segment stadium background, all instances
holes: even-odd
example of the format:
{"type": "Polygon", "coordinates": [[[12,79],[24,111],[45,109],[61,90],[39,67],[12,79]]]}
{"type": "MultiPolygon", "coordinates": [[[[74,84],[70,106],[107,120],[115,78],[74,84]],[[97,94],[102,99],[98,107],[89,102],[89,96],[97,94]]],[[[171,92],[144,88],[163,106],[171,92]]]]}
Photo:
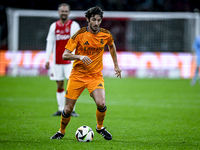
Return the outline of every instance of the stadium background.
{"type": "Polygon", "coordinates": [[[200,4],[195,0],[123,0],[125,1],[117,0],[66,0],[68,1],[62,0],[25,0],[27,1],[21,0],[8,0],[4,1],[0,1],[0,49],[7,49],[7,45],[8,41],[7,36],[7,28],[6,9],[7,7],[20,8],[28,9],[49,10],[57,10],[58,5],[63,2],[66,2],[70,4],[71,8],[71,10],[86,10],[91,7],[97,5],[99,5],[103,10],[108,11],[143,11],[164,12],[194,12],[195,9],[200,9],[200,4]]]}
{"type": "MultiPolygon", "coordinates": [[[[163,53],[170,53],[165,56],[170,59],[160,60],[166,64],[169,60],[173,69],[169,69],[165,66],[160,70],[149,70],[148,73],[143,70],[137,71],[140,73],[135,73],[138,67],[134,68],[136,66],[129,67],[128,71],[125,71],[125,75],[141,76],[144,77],[152,76],[161,77],[170,77],[175,78],[179,77],[188,78],[193,76],[195,62],[187,63],[192,60],[192,56],[187,54],[185,56],[177,54],[177,52],[186,52],[191,53],[191,42],[178,41],[179,38],[182,38],[180,32],[184,32],[184,20],[181,22],[172,21],[168,28],[171,29],[167,40],[162,34],[166,31],[153,30],[155,35],[160,35],[152,37],[151,29],[156,28],[166,23],[158,20],[156,23],[157,27],[151,22],[147,23],[149,27],[149,32],[144,31],[140,23],[134,24],[136,32],[141,33],[145,36],[131,37],[131,49],[124,48],[126,43],[125,39],[126,29],[126,20],[103,20],[102,26],[110,30],[114,37],[117,47],[117,51],[124,52],[130,51],[135,53],[126,53],[126,56],[130,56],[134,55],[134,58],[138,57],[141,63],[139,66],[142,66],[143,56],[145,56],[151,52],[156,52],[147,56],[151,59],[146,60],[146,68],[158,68],[160,59],[163,55],[163,53]],[[166,44],[160,44],[164,40],[169,42],[167,43],[174,46],[166,49],[166,44]],[[148,43],[140,43],[139,41],[145,37],[148,43]],[[190,68],[184,67],[184,65],[186,66],[190,65],[190,68]]],[[[198,10],[199,6],[196,1],[183,0],[185,1],[159,0],[143,0],[141,1],[137,0],[115,1],[111,0],[105,1],[106,0],[100,1],[99,0],[93,1],[89,0],[83,1],[71,0],[67,1],[58,1],[48,0],[28,1],[14,1],[10,0],[8,1],[0,2],[1,17],[1,25],[0,30],[1,34],[0,49],[3,55],[3,59],[1,56],[1,62],[3,61],[11,63],[12,54],[8,50],[9,48],[8,29],[9,31],[6,13],[6,8],[12,8],[32,10],[57,10],[57,6],[63,2],[68,2],[71,6],[71,10],[82,10],[84,11],[93,6],[98,5],[105,11],[142,12],[193,12],[198,10]]],[[[41,54],[39,50],[45,50],[45,39],[49,26],[56,18],[45,20],[46,25],[40,20],[27,20],[29,21],[21,19],[23,28],[35,26],[34,22],[40,24],[44,24],[42,29],[40,29],[40,37],[36,36],[39,44],[36,44],[30,40],[33,36],[26,37],[24,30],[20,30],[20,36],[25,37],[22,41],[19,37],[19,50],[23,51],[16,55],[20,57],[19,63],[22,67],[25,63],[25,68],[35,66],[38,64],[30,66],[33,61],[25,62],[24,58],[27,54],[31,55],[30,60],[38,59],[33,57],[41,54]],[[29,26],[25,25],[29,22],[29,26]]],[[[2,66],[2,62],[0,68],[1,72],[0,75],[11,74],[8,66],[2,66]]],[[[31,74],[31,72],[38,71],[46,74],[45,70],[36,70],[20,70],[24,76],[31,74]]],[[[125,65],[129,66],[130,63],[136,63],[138,62],[133,62],[131,57],[128,58],[131,58],[121,64],[127,68],[125,65]]],[[[86,25],[85,19],[83,18],[77,20],[75,19],[81,26],[81,27],[86,25]]],[[[109,76],[110,70],[105,69],[103,72],[109,76]]],[[[34,36],[35,30],[30,30],[29,34],[34,36]]],[[[107,66],[103,68],[108,68],[111,66],[107,66]]],[[[43,67],[38,65],[41,69],[43,67]]],[[[189,34],[184,36],[190,36],[189,34]]],[[[45,60],[41,60],[42,63],[45,60]]],[[[123,56],[122,59],[124,62],[123,56]]],[[[106,47],[105,51],[107,51],[106,47]]]]}
{"type": "MultiPolygon", "coordinates": [[[[113,136],[113,141],[106,141],[99,135],[95,133],[94,140],[89,143],[83,143],[77,142],[74,135],[77,128],[82,125],[88,125],[94,130],[96,126],[95,122],[96,118],[94,113],[96,108],[92,99],[89,95],[87,89],[82,93],[77,103],[76,110],[80,117],[73,118],[67,128],[67,135],[61,140],[52,141],[48,139],[58,130],[60,122],[60,117],[52,117],[51,115],[57,108],[55,92],[56,88],[55,82],[51,82],[47,76],[27,77],[18,77],[0,76],[0,137],[0,149],[18,150],[21,149],[47,150],[52,149],[60,150],[67,149],[76,149],[109,150],[109,149],[126,150],[196,150],[200,149],[200,100],[200,88],[199,83],[194,86],[190,86],[190,79],[161,79],[153,78],[149,79],[127,78],[117,79],[119,78],[105,78],[106,96],[106,104],[109,108],[107,112],[104,124],[113,136]]],[[[131,11],[135,12],[139,11],[146,12],[194,12],[194,8],[200,8],[198,0],[122,0],[85,0],[81,2],[80,0],[67,0],[73,10],[85,10],[91,6],[101,3],[101,7],[107,11],[131,11]],[[111,4],[106,6],[103,2],[111,4]]],[[[0,0],[0,33],[1,37],[0,46],[0,52],[6,53],[7,58],[13,58],[11,51],[3,51],[8,49],[8,43],[6,14],[5,9],[9,7],[43,10],[56,10],[59,3],[67,1],[53,0],[0,0]]],[[[44,51],[33,51],[28,50],[19,52],[14,57],[20,58],[19,63],[28,67],[35,61],[40,61],[44,64],[40,59],[41,54],[45,55],[44,51]]],[[[134,65],[136,60],[131,57],[137,58],[150,53],[146,51],[145,53],[128,52],[126,56],[119,59],[122,61],[131,60],[123,64],[126,66],[134,65]]],[[[185,61],[185,57],[176,53],[168,53],[171,61],[177,65],[182,63],[178,61],[185,61]]],[[[162,53],[158,52],[151,55],[155,66],[159,63],[159,59],[162,53]]],[[[35,73],[34,70],[20,70],[28,76],[35,73]]],[[[0,57],[0,68],[5,58],[0,57]]],[[[106,51],[105,59],[109,56],[106,51]]]]}

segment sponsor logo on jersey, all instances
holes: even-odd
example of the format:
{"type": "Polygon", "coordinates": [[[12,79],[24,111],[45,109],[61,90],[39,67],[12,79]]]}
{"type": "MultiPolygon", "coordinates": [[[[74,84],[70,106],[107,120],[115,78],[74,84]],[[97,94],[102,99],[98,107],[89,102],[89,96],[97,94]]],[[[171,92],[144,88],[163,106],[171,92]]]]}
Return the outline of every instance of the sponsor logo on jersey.
{"type": "Polygon", "coordinates": [[[89,47],[85,46],[84,48],[84,52],[81,54],[86,55],[97,55],[105,48],[103,47],[89,47]]]}
{"type": "Polygon", "coordinates": [[[87,41],[83,44],[85,45],[89,45],[89,42],[87,41]]]}
{"type": "Polygon", "coordinates": [[[97,86],[99,87],[103,87],[103,85],[101,83],[97,86]]]}
{"type": "Polygon", "coordinates": [[[56,34],[56,40],[65,40],[70,39],[70,35],[66,35],[56,34]]]}
{"type": "Polygon", "coordinates": [[[87,51],[101,51],[105,48],[103,47],[84,47],[84,50],[87,51]]]}

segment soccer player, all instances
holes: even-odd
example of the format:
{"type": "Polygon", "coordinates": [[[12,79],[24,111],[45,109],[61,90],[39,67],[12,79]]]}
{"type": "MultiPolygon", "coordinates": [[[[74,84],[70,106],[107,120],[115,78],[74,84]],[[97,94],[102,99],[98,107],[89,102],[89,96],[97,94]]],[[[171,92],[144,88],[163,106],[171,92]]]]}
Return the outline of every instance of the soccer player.
{"type": "Polygon", "coordinates": [[[65,47],[66,48],[62,58],[65,60],[74,60],[73,67],[69,80],[66,91],[66,104],[61,116],[60,130],[56,134],[51,137],[51,139],[61,139],[65,134],[65,130],[71,118],[70,115],[76,102],[76,101],[85,88],[87,88],[89,92],[91,97],[93,98],[95,102],[97,107],[96,112],[96,121],[97,119],[96,131],[100,134],[107,140],[111,140],[112,136],[106,129],[103,124],[107,109],[105,100],[105,96],[104,81],[103,76],[101,72],[103,68],[103,60],[102,62],[105,44],[106,46],[107,44],[114,64],[115,75],[121,78],[121,69],[118,65],[117,58],[116,49],[113,38],[111,34],[108,30],[99,27],[102,21],[103,16],[103,12],[100,7],[96,6],[88,9],[85,15],[88,25],[87,27],[83,27],[72,36],[68,42],[65,47]],[[76,49],[74,55],[72,52],[76,49]]]}
{"type": "MultiPolygon", "coordinates": [[[[80,27],[78,23],[67,18],[70,12],[70,7],[67,3],[63,3],[58,6],[58,12],[60,16],[59,20],[51,24],[48,34],[47,38],[46,51],[46,61],[45,65],[46,69],[50,69],[50,76],[50,80],[55,80],[57,84],[57,91],[56,95],[58,106],[58,111],[52,116],[60,116],[62,111],[63,111],[65,104],[64,78],[65,80],[65,77],[68,81],[72,66],[72,62],[69,60],[64,60],[62,59],[62,55],[65,50],[65,46],[70,37],[77,31],[81,28],[80,27]],[[53,62],[50,68],[49,60],[52,52],[53,52],[53,62]]],[[[80,116],[75,112],[75,106],[74,109],[71,115],[76,117],[80,116]]]]}
{"type": "MultiPolygon", "coordinates": [[[[194,52],[194,56],[196,56],[196,65],[195,74],[191,82],[191,84],[193,87],[196,83],[198,79],[199,72],[200,66],[200,36],[197,36],[194,41],[193,46],[194,52]]],[[[200,84],[200,81],[199,82],[200,84]]]]}

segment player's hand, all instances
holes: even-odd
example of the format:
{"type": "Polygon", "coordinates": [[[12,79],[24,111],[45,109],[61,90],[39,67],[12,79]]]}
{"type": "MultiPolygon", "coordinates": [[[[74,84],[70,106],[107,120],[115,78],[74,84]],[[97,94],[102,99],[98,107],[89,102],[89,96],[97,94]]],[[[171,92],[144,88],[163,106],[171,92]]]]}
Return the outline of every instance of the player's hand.
{"type": "Polygon", "coordinates": [[[87,56],[80,56],[79,60],[80,59],[85,65],[88,65],[92,63],[92,60],[87,56]]]}
{"type": "Polygon", "coordinates": [[[120,67],[115,67],[114,71],[115,69],[115,75],[117,75],[117,77],[121,78],[121,73],[122,71],[120,67]]]}
{"type": "Polygon", "coordinates": [[[50,67],[50,66],[49,62],[46,62],[45,67],[47,69],[51,68],[50,67]]]}

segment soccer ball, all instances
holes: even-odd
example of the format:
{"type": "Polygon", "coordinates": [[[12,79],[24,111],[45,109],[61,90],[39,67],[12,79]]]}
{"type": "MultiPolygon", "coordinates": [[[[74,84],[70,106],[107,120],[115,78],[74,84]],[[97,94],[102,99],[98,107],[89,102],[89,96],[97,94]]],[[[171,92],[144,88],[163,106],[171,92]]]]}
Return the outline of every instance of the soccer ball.
{"type": "Polygon", "coordinates": [[[88,126],[84,125],[84,126],[79,127],[76,132],[75,135],[76,139],[80,142],[89,142],[93,140],[94,134],[93,130],[88,126]]]}

